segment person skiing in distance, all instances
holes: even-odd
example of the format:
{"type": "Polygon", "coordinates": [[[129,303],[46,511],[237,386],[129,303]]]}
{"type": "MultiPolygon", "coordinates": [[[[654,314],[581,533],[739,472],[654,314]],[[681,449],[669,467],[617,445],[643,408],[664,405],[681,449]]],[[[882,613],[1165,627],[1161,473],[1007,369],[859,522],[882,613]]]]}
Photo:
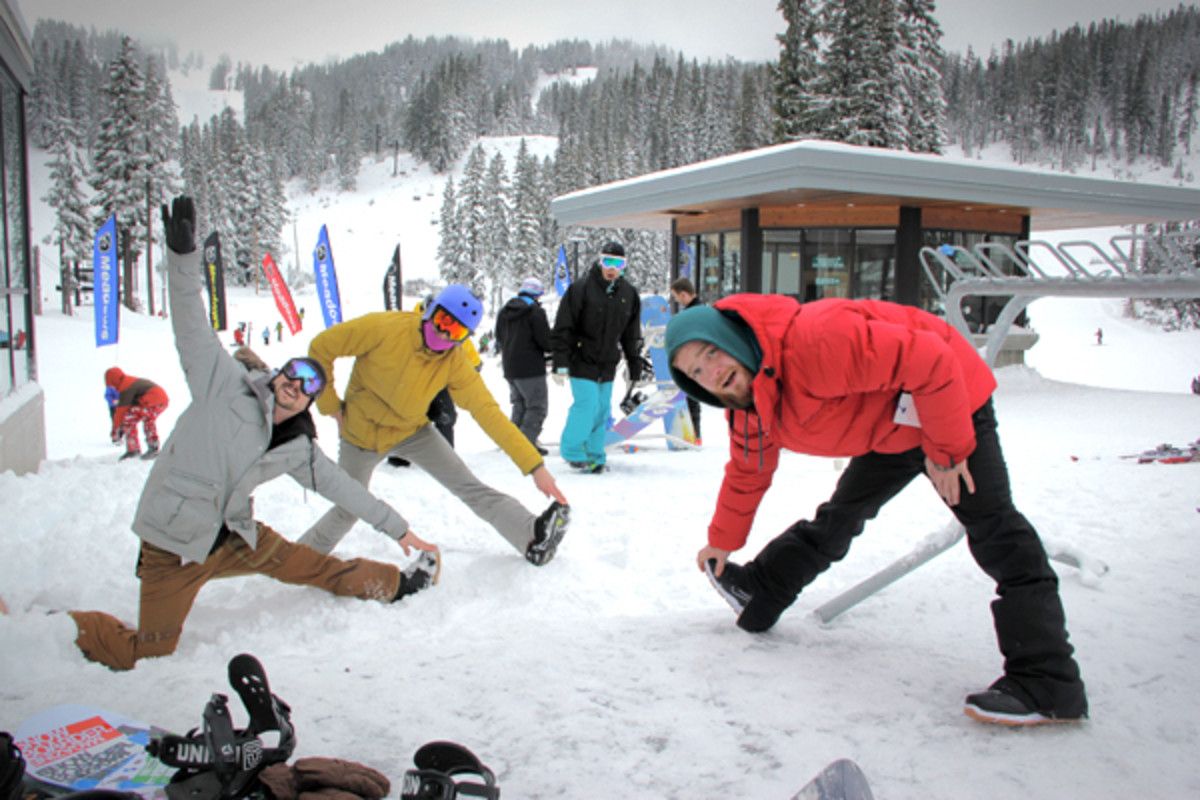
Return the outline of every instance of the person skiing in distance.
{"type": "Polygon", "coordinates": [[[151,380],[128,375],[115,365],[105,372],[106,395],[109,405],[111,421],[110,437],[115,444],[124,439],[127,451],[118,460],[129,459],[142,454],[137,427],[140,421],[145,434],[147,450],[143,458],[154,458],[158,451],[160,443],[155,420],[168,408],[169,399],[165,390],[151,380]]]}
{"type": "Polygon", "coordinates": [[[497,316],[495,328],[495,339],[500,350],[503,374],[510,387],[511,419],[543,456],[549,453],[538,441],[548,410],[548,396],[546,374],[546,358],[551,349],[550,330],[547,314],[538,301],[544,292],[542,281],[530,276],[523,283],[517,295],[508,301],[497,316]]]}
{"type": "Polygon", "coordinates": [[[988,690],[967,696],[964,712],[980,721],[1020,725],[1081,720],[1089,712],[1085,690],[1068,636],[1057,580],[1035,529],[1013,505],[991,397],[997,382],[971,343],[943,320],[919,309],[882,301],[829,299],[802,304],[787,296],[741,294],[679,313],[668,324],[665,341],[674,380],[685,392],[710,405],[726,408],[732,448],[705,545],[696,562],[738,614],[738,625],[749,632],[767,631],[807,585],[845,553],[868,519],[922,472],[964,527],[973,557],[998,586],[992,612],[1005,672],[988,690]],[[851,457],[830,499],[774,539],[751,561],[738,565],[727,559],[746,542],[758,506],[774,478],[782,449],[827,457],[851,457]]]}
{"type": "MultiPolygon", "coordinates": [[[[570,521],[569,505],[537,450],[504,415],[462,346],[482,320],[483,304],[466,286],[451,284],[425,305],[423,312],[388,311],[371,313],[327,328],[311,340],[309,355],[329,373],[329,382],[317,401],[318,410],[337,419],[340,435],[338,464],[363,485],[368,484],[376,466],[388,456],[403,458],[420,466],[496,530],[534,566],[543,566],[553,558],[570,521]],[[524,475],[531,475],[538,490],[554,501],[536,518],[519,501],[479,481],[426,416],[432,399],[445,388],[455,403],[470,412],[481,428],[500,446],[524,475]],[[337,358],[355,359],[343,401],[336,391],[332,369],[337,358]]],[[[355,523],[353,509],[333,507],[298,540],[320,552],[330,552],[355,523]]]]}
{"type": "Polygon", "coordinates": [[[560,453],[572,468],[586,473],[601,473],[607,470],[605,448],[614,377],[623,351],[632,385],[641,377],[641,304],[637,289],[622,276],[627,262],[624,248],[619,242],[609,242],[602,246],[598,257],[584,277],[570,285],[561,299],[552,332],[554,381],[562,386],[569,378],[573,401],[561,436],[560,453]]]}
{"type": "Polygon", "coordinates": [[[183,195],[161,209],[167,242],[168,303],[176,346],[192,397],[148,475],[131,527],[142,540],[136,569],[141,585],[138,627],[130,628],[111,615],[97,611],[70,611],[78,632],[76,644],[87,658],[117,670],[131,670],[141,658],[164,656],[174,652],[197,593],[209,580],[257,572],[288,583],[317,587],[338,595],[393,602],[436,583],[439,564],[436,547],[421,540],[395,510],[375,497],[328,459],[315,442],[316,431],[308,408],[327,380],[319,365],[307,358],[291,358],[278,372],[240,363],[219,341],[200,298],[201,270],[194,239],[196,212],[191,198],[183,195]],[[295,544],[254,518],[252,493],[257,486],[286,473],[302,486],[350,509],[398,542],[407,555],[414,547],[422,554],[403,572],[397,565],[363,559],[344,561],[295,544]]]}

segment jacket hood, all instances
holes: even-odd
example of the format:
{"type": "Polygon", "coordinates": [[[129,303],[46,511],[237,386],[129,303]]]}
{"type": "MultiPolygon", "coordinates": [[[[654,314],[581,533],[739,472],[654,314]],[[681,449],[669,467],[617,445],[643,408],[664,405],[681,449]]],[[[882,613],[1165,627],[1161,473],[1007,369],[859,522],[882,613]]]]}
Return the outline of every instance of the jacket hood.
{"type": "Polygon", "coordinates": [[[721,408],[726,407],[716,397],[675,367],[673,360],[678,349],[689,342],[700,341],[714,345],[730,355],[756,376],[762,364],[762,351],[752,330],[735,312],[720,310],[711,306],[694,306],[673,316],[668,324],[665,336],[665,348],[673,381],[687,394],[709,405],[721,408]]]}
{"type": "Polygon", "coordinates": [[[115,387],[119,387],[121,380],[125,377],[125,373],[118,367],[112,367],[105,371],[105,382],[107,386],[115,387]]]}

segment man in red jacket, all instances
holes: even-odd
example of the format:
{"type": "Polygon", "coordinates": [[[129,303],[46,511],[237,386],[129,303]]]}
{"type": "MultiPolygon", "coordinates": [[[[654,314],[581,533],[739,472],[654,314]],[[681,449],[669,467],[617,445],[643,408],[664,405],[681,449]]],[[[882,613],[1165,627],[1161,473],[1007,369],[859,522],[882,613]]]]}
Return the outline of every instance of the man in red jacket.
{"type": "Polygon", "coordinates": [[[727,409],[732,449],[705,546],[698,552],[697,563],[739,614],[738,625],[751,632],[767,631],[807,584],[847,553],[851,541],[888,501],[923,472],[965,528],[972,555],[998,586],[992,611],[1005,672],[988,690],[967,696],[965,712],[978,720],[1006,724],[1032,724],[1083,719],[1088,714],[1085,691],[1068,637],[1056,578],[1035,530],[1013,505],[991,397],[997,382],[972,345],[942,319],[916,308],[879,301],[829,299],[804,304],[780,295],[733,295],[710,306],[687,309],[670,320],[665,343],[676,383],[697,400],[727,409]],[[760,501],[775,476],[781,448],[819,456],[851,457],[830,499],[819,506],[812,520],[797,521],[743,566],[726,559],[745,544],[760,501]]]}

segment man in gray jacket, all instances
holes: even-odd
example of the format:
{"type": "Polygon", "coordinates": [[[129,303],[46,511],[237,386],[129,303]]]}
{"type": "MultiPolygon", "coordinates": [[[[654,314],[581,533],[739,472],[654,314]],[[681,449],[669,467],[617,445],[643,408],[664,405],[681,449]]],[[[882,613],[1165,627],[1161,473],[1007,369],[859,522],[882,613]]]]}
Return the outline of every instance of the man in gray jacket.
{"type": "Polygon", "coordinates": [[[315,429],[308,407],[325,386],[325,376],[319,365],[307,358],[292,359],[276,374],[243,366],[226,351],[209,322],[199,295],[202,274],[194,240],[195,212],[191,197],[180,197],[162,211],[168,246],[169,307],[176,345],[192,398],[166,442],[145,484],[132,526],[142,542],[136,571],[141,583],[138,629],[132,629],[105,612],[71,611],[79,632],[76,642],[86,657],[115,669],[132,669],[139,658],[168,655],[176,649],[184,622],[201,587],[212,579],[256,572],[289,583],[319,587],[337,595],[391,602],[436,582],[439,563],[436,547],[419,539],[400,515],[339,468],[314,443],[315,429]],[[253,517],[251,492],[258,486],[284,473],[397,540],[407,555],[412,547],[424,552],[403,573],[398,566],[364,559],[342,560],[291,542],[253,517]]]}

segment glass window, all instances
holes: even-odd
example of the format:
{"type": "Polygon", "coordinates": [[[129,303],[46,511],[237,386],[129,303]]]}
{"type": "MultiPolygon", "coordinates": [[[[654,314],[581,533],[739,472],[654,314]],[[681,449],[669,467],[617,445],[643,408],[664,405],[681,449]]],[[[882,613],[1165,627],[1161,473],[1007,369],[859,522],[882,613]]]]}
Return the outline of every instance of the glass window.
{"type": "Polygon", "coordinates": [[[741,263],[741,232],[727,232],[722,234],[722,266],[723,270],[722,297],[743,291],[741,263]]]}
{"type": "Polygon", "coordinates": [[[15,387],[32,380],[33,364],[29,336],[32,314],[32,299],[28,291],[30,266],[27,261],[27,232],[26,182],[22,118],[23,100],[19,86],[7,71],[0,70],[0,191],[0,261],[0,360],[0,396],[7,394],[15,387]]]}
{"type": "Polygon", "coordinates": [[[811,229],[805,231],[802,268],[803,286],[802,302],[832,297],[850,298],[851,261],[853,256],[850,231],[846,229],[811,229]]]}
{"type": "Polygon", "coordinates": [[[708,304],[721,298],[722,280],[720,234],[716,233],[710,233],[699,236],[699,267],[698,280],[694,280],[698,292],[702,302],[708,304]]]}
{"type": "Polygon", "coordinates": [[[762,278],[762,290],[764,294],[784,294],[800,299],[800,272],[801,230],[769,229],[763,231],[762,278]]]}
{"type": "Polygon", "coordinates": [[[695,284],[697,276],[693,276],[696,266],[696,253],[698,245],[698,236],[684,236],[678,238],[679,250],[678,263],[678,277],[687,278],[695,284]]]}
{"type": "Polygon", "coordinates": [[[896,251],[896,234],[894,230],[857,230],[855,236],[854,297],[891,300],[894,294],[894,278],[896,251]]]}

